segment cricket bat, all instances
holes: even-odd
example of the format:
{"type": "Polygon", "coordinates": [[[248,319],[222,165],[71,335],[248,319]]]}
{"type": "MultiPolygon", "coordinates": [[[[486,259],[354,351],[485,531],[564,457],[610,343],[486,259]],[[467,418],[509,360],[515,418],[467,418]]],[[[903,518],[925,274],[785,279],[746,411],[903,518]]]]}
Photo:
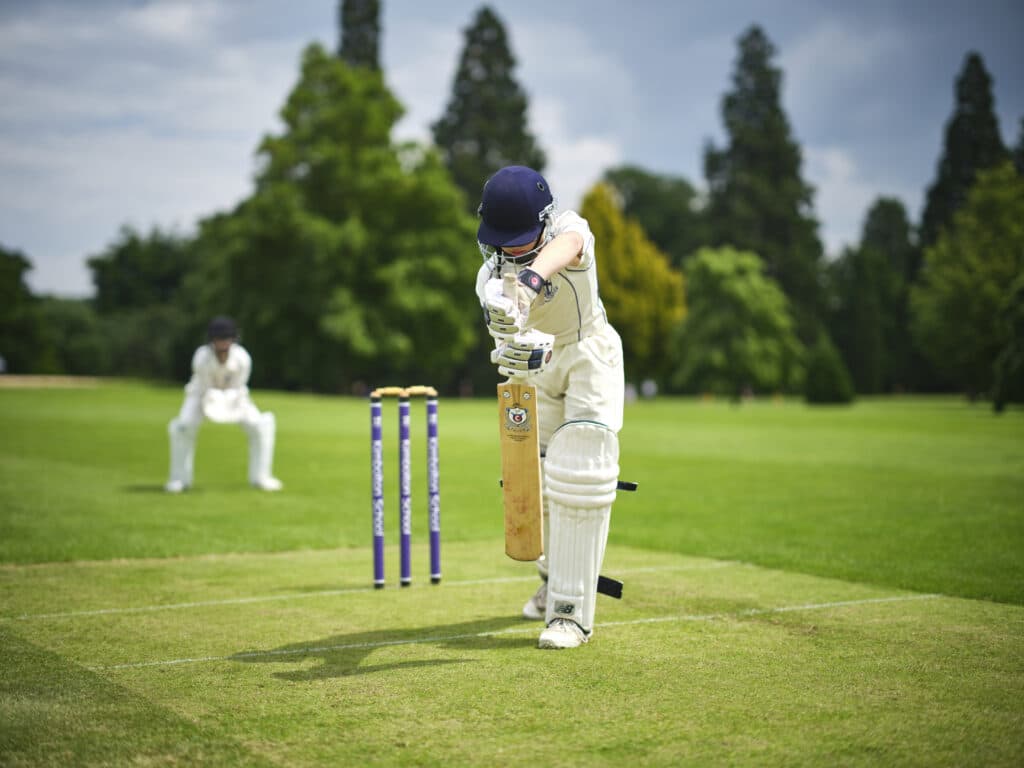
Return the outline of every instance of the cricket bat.
{"type": "MultiPolygon", "coordinates": [[[[537,417],[536,386],[523,382],[514,380],[498,385],[499,427],[502,463],[502,482],[505,534],[505,552],[508,557],[522,561],[534,561],[543,554],[543,521],[542,488],[537,417]]],[[[504,293],[511,298],[515,296],[515,275],[505,275],[504,293]]]]}
{"type": "Polygon", "coordinates": [[[513,381],[497,385],[499,414],[506,555],[514,560],[534,561],[543,553],[543,525],[542,494],[536,400],[536,387],[530,384],[513,381]]]}

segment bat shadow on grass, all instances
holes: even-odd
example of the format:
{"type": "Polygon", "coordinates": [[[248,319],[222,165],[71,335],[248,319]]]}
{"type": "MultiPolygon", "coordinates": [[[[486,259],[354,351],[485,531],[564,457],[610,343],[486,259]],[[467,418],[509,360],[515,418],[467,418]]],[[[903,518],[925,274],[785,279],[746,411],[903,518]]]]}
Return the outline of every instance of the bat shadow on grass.
{"type": "Polygon", "coordinates": [[[249,663],[293,664],[301,668],[273,673],[274,678],[292,682],[305,682],[413,668],[473,662],[474,658],[460,653],[516,649],[535,644],[535,634],[524,630],[533,627],[517,617],[499,617],[491,619],[395,630],[384,629],[335,635],[320,640],[291,644],[268,650],[242,651],[229,658],[235,661],[249,663]],[[420,655],[428,657],[376,664],[365,663],[372,654],[383,648],[434,646],[420,655]],[[449,649],[460,652],[459,658],[438,658],[437,648],[449,649]],[[309,660],[318,660],[319,664],[309,667],[309,660]],[[523,628],[524,632],[508,631],[512,628],[523,628]]]}
{"type": "Polygon", "coordinates": [[[143,493],[164,494],[166,493],[164,485],[161,483],[154,483],[150,484],[130,484],[121,486],[120,490],[126,493],[143,493]]]}

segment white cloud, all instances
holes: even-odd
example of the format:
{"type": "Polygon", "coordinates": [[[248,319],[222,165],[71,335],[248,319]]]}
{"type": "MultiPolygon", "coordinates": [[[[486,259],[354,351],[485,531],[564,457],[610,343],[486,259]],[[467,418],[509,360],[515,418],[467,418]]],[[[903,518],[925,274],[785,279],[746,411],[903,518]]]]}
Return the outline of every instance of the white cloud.
{"type": "Polygon", "coordinates": [[[461,36],[458,30],[440,23],[425,22],[417,26],[414,45],[398,31],[396,40],[386,50],[401,49],[401,55],[386,59],[385,70],[387,83],[407,111],[395,127],[394,138],[429,143],[433,141],[429,126],[441,116],[449,97],[457,63],[456,52],[461,49],[461,36]]]}
{"type": "Polygon", "coordinates": [[[130,7],[117,15],[117,20],[124,25],[125,31],[143,36],[151,40],[192,47],[208,41],[214,24],[220,17],[218,5],[213,2],[189,2],[189,0],[155,0],[139,6],[130,7]]]}
{"type": "Polygon", "coordinates": [[[546,149],[549,162],[544,173],[558,199],[560,209],[578,209],[586,192],[603,174],[606,169],[620,163],[622,159],[622,149],[614,140],[596,135],[575,135],[567,130],[564,105],[558,99],[541,99],[533,102],[533,110],[542,129],[539,133],[539,140],[546,149]]]}
{"type": "MultiPolygon", "coordinates": [[[[811,27],[808,33],[790,42],[779,54],[778,63],[784,74],[783,99],[788,109],[809,119],[818,111],[838,109],[849,111],[851,90],[870,82],[878,83],[878,71],[887,70],[893,75],[893,62],[899,60],[909,44],[897,28],[874,27],[865,29],[829,17],[811,27]]],[[[863,101],[856,99],[858,111],[864,109],[863,101]]],[[[883,96],[885,91],[877,91],[878,96],[883,96]]]]}
{"type": "Polygon", "coordinates": [[[36,268],[27,276],[32,289],[80,296],[92,291],[82,257],[102,251],[124,223],[139,227],[191,229],[198,218],[232,206],[250,189],[254,152],[262,135],[281,129],[276,114],[295,81],[302,40],[223,40],[208,45],[212,28],[222,20],[213,3],[167,2],[151,3],[116,13],[105,24],[72,14],[61,25],[48,18],[0,27],[0,43],[15,43],[0,54],[0,232],[4,246],[22,249],[36,268]],[[39,46],[62,50],[59,58],[39,54],[39,46]],[[74,68],[55,68],[51,62],[75,62],[74,68]],[[33,30],[45,24],[49,32],[44,36],[33,30]],[[189,50],[168,55],[165,48],[189,50]]]}
{"type": "MultiPolygon", "coordinates": [[[[952,79],[965,49],[979,48],[992,65],[1006,132],[1021,113],[1020,89],[1006,79],[1019,69],[1020,52],[999,5],[944,1],[941,13],[924,14],[879,0],[849,10],[828,4],[776,3],[768,14],[761,3],[701,4],[523,0],[496,4],[519,64],[515,74],[530,99],[529,125],[548,155],[547,173],[564,207],[572,207],[609,166],[633,162],[657,173],[681,173],[699,184],[702,140],[722,136],[717,103],[728,88],[737,35],[758,18],[779,48],[786,107],[806,160],[805,175],[817,188],[815,209],[830,253],[857,239],[866,208],[879,194],[898,196],[913,214],[934,171],[942,122],[949,115],[952,79]]],[[[80,259],[105,247],[122,223],[190,227],[196,217],[229,207],[250,188],[254,148],[263,134],[280,130],[277,113],[297,78],[300,52],[312,40],[337,35],[337,0],[296,3],[271,0],[50,0],[38,3],[2,3],[0,14],[0,244],[22,250],[38,268],[29,277],[35,290],[87,293],[92,289],[85,278],[70,292],[65,273],[84,275],[80,259]]],[[[473,0],[401,1],[383,3],[381,41],[385,76],[408,111],[393,135],[429,142],[429,124],[442,115],[467,28],[481,5],[473,0]]]]}
{"type": "Polygon", "coordinates": [[[806,178],[815,188],[815,212],[820,221],[828,223],[822,227],[822,235],[828,256],[833,259],[840,254],[844,246],[855,246],[859,243],[866,213],[879,196],[894,197],[903,201],[910,217],[915,214],[908,201],[913,197],[907,189],[888,188],[877,180],[864,178],[850,152],[844,148],[833,146],[811,146],[804,149],[806,178]]]}

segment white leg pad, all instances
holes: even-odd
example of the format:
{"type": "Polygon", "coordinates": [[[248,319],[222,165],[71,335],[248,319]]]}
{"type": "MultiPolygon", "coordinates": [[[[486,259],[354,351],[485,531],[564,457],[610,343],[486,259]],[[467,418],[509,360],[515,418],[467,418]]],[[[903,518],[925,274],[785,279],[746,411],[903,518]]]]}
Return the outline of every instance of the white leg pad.
{"type": "Polygon", "coordinates": [[[545,465],[545,495],[548,503],[550,532],[548,551],[548,595],[546,622],[561,618],[574,620],[588,633],[592,631],[596,606],[597,584],[606,545],[619,470],[617,435],[605,426],[594,422],[570,422],[556,431],[548,447],[545,465]]]}
{"type": "Polygon", "coordinates": [[[273,461],[276,436],[276,420],[274,414],[270,412],[264,412],[259,414],[255,420],[242,422],[242,426],[248,436],[249,454],[248,479],[250,484],[269,490],[277,490],[281,485],[273,476],[273,461]]]}
{"type": "Polygon", "coordinates": [[[168,428],[170,451],[169,486],[176,483],[185,488],[190,487],[193,482],[195,448],[198,429],[196,425],[176,417],[169,423],[168,428]]]}

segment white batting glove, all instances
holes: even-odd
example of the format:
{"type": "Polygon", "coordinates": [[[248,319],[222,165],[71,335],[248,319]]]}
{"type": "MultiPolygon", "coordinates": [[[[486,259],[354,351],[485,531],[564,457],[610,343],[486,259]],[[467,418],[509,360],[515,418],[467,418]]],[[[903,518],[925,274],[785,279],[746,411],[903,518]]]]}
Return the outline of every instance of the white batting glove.
{"type": "Polygon", "coordinates": [[[550,362],[553,356],[553,348],[554,336],[537,330],[530,330],[509,338],[501,343],[491,354],[491,361],[498,365],[498,370],[501,375],[516,378],[529,377],[541,372],[550,362]]]}
{"type": "Polygon", "coordinates": [[[506,286],[501,278],[491,278],[484,286],[485,301],[484,306],[485,319],[490,335],[496,339],[504,341],[526,330],[530,307],[537,293],[527,286],[520,283],[515,284],[515,299],[506,296],[506,286]]]}

